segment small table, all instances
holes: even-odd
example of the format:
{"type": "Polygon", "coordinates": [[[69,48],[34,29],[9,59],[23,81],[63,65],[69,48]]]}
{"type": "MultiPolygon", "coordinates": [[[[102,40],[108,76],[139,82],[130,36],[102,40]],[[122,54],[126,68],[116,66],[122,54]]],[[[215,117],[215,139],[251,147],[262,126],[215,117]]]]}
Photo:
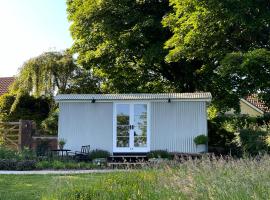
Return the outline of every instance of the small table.
{"type": "Polygon", "coordinates": [[[64,157],[64,156],[68,156],[68,152],[72,150],[69,149],[54,149],[50,151],[55,152],[57,152],[59,156],[64,157]]]}

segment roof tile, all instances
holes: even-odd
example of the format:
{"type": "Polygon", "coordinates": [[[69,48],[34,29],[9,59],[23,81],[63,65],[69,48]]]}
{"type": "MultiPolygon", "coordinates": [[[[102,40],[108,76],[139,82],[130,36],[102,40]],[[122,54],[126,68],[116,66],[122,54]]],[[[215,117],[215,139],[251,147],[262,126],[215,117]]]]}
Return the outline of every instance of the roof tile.
{"type": "Polygon", "coordinates": [[[270,112],[270,108],[266,106],[265,102],[259,99],[258,96],[259,95],[253,94],[249,96],[244,99],[262,111],[266,113],[270,112]]]}
{"type": "Polygon", "coordinates": [[[15,77],[0,77],[0,96],[8,92],[8,90],[11,85],[15,80],[15,77]]]}

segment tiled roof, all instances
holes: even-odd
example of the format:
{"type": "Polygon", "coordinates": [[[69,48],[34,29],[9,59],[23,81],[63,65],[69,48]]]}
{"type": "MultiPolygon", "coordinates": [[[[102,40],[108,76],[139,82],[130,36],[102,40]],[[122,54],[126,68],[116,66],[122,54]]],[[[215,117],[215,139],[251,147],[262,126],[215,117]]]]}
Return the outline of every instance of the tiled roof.
{"type": "Polygon", "coordinates": [[[0,77],[0,96],[8,92],[8,89],[14,81],[16,79],[13,77],[0,77]]]}
{"type": "Polygon", "coordinates": [[[265,102],[259,99],[257,95],[256,94],[252,94],[254,95],[251,95],[245,98],[246,102],[247,101],[256,107],[260,110],[266,113],[270,112],[270,108],[266,106],[265,102]]]}
{"type": "Polygon", "coordinates": [[[212,97],[211,93],[207,92],[203,93],[203,92],[199,93],[164,93],[152,94],[148,93],[130,94],[60,94],[55,97],[56,102],[57,101],[76,100],[93,100],[91,99],[107,101],[114,100],[150,100],[175,99],[175,100],[180,99],[185,99],[189,100],[196,99],[202,99],[206,101],[210,101],[212,97]]]}

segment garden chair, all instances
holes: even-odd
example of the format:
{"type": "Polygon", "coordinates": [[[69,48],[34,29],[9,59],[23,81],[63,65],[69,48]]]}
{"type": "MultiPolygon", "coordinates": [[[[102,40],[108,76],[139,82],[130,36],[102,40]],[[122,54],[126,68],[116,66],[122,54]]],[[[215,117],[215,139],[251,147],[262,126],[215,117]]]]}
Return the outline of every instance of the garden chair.
{"type": "Polygon", "coordinates": [[[90,145],[84,145],[86,146],[81,146],[81,151],[69,152],[68,154],[74,157],[76,160],[81,161],[85,161],[90,160],[90,156],[89,158],[90,152],[90,145]]]}

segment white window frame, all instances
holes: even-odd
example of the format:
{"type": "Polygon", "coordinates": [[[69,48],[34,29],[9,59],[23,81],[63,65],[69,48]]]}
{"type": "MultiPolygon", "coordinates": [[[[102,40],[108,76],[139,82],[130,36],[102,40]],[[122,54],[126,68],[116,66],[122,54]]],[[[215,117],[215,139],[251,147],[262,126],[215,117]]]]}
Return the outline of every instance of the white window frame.
{"type": "Polygon", "coordinates": [[[150,132],[151,128],[150,120],[151,122],[150,116],[151,118],[150,102],[142,101],[118,101],[113,103],[113,152],[116,153],[145,153],[150,151],[151,137],[150,138],[151,134],[150,132]],[[134,147],[134,130],[130,132],[129,131],[130,136],[129,141],[130,146],[128,147],[117,147],[117,140],[116,142],[117,136],[116,137],[117,131],[117,118],[116,106],[120,104],[127,104],[129,105],[130,113],[130,124],[133,125],[134,121],[134,105],[137,104],[146,104],[147,106],[147,146],[145,147],[134,147]]]}

